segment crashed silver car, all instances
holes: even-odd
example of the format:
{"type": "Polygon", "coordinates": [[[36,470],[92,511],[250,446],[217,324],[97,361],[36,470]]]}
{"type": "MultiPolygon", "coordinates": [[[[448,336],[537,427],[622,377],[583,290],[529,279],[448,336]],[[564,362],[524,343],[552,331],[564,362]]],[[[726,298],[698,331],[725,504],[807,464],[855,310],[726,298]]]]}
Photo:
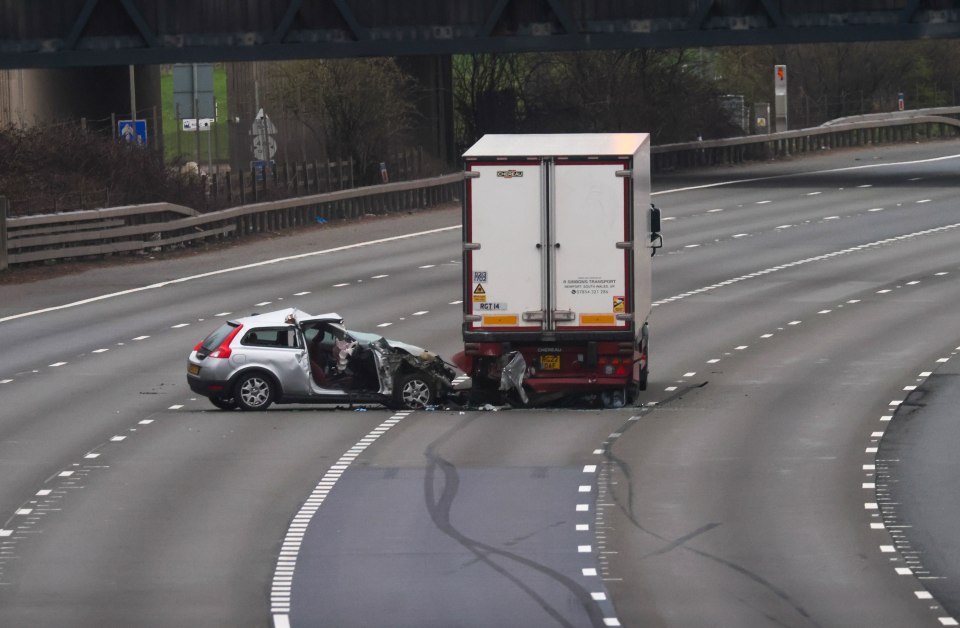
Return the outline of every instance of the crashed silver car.
{"type": "Polygon", "coordinates": [[[467,378],[434,354],[409,344],[386,339],[379,335],[346,330],[339,314],[309,315],[294,307],[227,321],[198,344],[189,355],[187,379],[191,390],[210,399],[213,405],[221,409],[264,410],[272,404],[294,403],[381,404],[393,408],[420,409],[442,402],[456,390],[470,386],[467,378]]]}

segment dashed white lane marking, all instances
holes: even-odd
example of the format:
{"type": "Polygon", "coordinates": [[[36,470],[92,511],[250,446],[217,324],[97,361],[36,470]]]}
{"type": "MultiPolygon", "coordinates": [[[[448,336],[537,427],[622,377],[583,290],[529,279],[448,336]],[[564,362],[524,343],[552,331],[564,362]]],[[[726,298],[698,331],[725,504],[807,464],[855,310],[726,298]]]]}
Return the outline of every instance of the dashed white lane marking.
{"type": "Polygon", "coordinates": [[[714,208],[716,209],[711,209],[706,212],[708,213],[715,213],[725,211],[721,208],[714,208]]]}
{"type": "Polygon", "coordinates": [[[420,311],[412,313],[412,316],[421,316],[426,314],[430,312],[428,311],[420,311]]]}
{"type": "Polygon", "coordinates": [[[943,276],[948,274],[950,273],[946,271],[942,271],[934,274],[934,276],[943,276]]]}
{"type": "Polygon", "coordinates": [[[739,282],[796,267],[878,247],[914,238],[952,230],[960,227],[960,223],[954,223],[948,225],[905,234],[852,247],[771,267],[720,282],[691,291],[656,301],[652,303],[652,307],[656,307],[695,295],[711,291],[739,282]]]}
{"type": "Polygon", "coordinates": [[[832,216],[828,216],[822,219],[825,221],[832,220],[839,220],[841,216],[833,215],[832,216]]]}
{"type": "Polygon", "coordinates": [[[380,279],[389,277],[389,275],[387,274],[380,274],[378,275],[372,276],[371,279],[380,279]]]}
{"type": "Polygon", "coordinates": [[[57,362],[47,365],[50,367],[57,367],[62,366],[68,364],[67,362],[61,361],[62,362],[57,362]]]}
{"type": "Polygon", "coordinates": [[[685,248],[696,248],[702,246],[699,244],[689,244],[684,247],[685,248]]]}
{"type": "MultiPolygon", "coordinates": [[[[660,191],[651,193],[651,196],[690,191],[725,186],[771,180],[802,177],[827,173],[879,168],[896,167],[941,161],[960,158],[960,154],[900,162],[893,162],[877,164],[869,164],[814,171],[802,172],[725,181],[660,191]]],[[[923,177],[917,177],[908,181],[919,181],[923,177]]]]}
{"type": "Polygon", "coordinates": [[[873,208],[866,210],[869,212],[877,212],[884,211],[884,208],[880,207],[876,207],[878,208],[873,208]]]}
{"type": "Polygon", "coordinates": [[[360,452],[364,450],[378,437],[410,415],[412,411],[405,410],[394,414],[358,442],[333,465],[325,474],[294,517],[288,529],[279,553],[271,590],[271,611],[275,628],[289,627],[289,615],[291,608],[291,594],[292,582],[298,556],[306,529],[338,480],[360,452]]]}
{"type": "Polygon", "coordinates": [[[461,300],[457,300],[449,303],[449,305],[458,305],[463,303],[463,301],[461,300]]]}
{"type": "Polygon", "coordinates": [[[916,201],[917,204],[921,204],[931,202],[931,199],[922,199],[916,201]]]}
{"type": "Polygon", "coordinates": [[[813,191],[815,192],[810,192],[805,195],[807,196],[813,196],[822,194],[822,192],[820,191],[813,191]]]}
{"type": "Polygon", "coordinates": [[[873,187],[872,184],[864,184],[856,186],[858,188],[869,188],[873,187]]]}
{"type": "Polygon", "coordinates": [[[732,236],[730,237],[735,238],[740,238],[749,236],[749,234],[747,233],[739,233],[732,236]]]}
{"type": "Polygon", "coordinates": [[[4,380],[0,380],[0,384],[5,384],[10,383],[14,381],[13,379],[2,379],[4,380]]]}
{"type": "Polygon", "coordinates": [[[773,202],[770,200],[762,200],[764,201],[759,201],[755,203],[759,205],[766,204],[773,202]]]}
{"type": "Polygon", "coordinates": [[[394,323],[390,322],[386,322],[384,323],[378,324],[377,327],[381,328],[390,326],[394,323]]]}
{"type": "Polygon", "coordinates": [[[426,264],[428,265],[424,265],[417,267],[420,269],[426,269],[433,268],[437,265],[431,264],[426,264]]]}
{"type": "Polygon", "coordinates": [[[132,341],[140,341],[151,338],[147,335],[143,335],[136,337],[132,338],[132,341]]]}
{"type": "Polygon", "coordinates": [[[264,306],[269,305],[273,302],[271,301],[264,301],[255,304],[254,303],[255,307],[260,307],[264,306]]]}
{"type": "Polygon", "coordinates": [[[101,348],[99,349],[93,350],[92,353],[97,354],[103,353],[109,351],[109,348],[101,348]]]}
{"type": "Polygon", "coordinates": [[[351,284],[348,282],[344,282],[346,283],[342,283],[334,284],[332,287],[336,288],[348,286],[351,284]]]}
{"type": "Polygon", "coordinates": [[[293,297],[294,296],[305,296],[311,294],[311,291],[302,291],[297,293],[294,293],[293,297]]]}
{"type": "Polygon", "coordinates": [[[222,269],[174,279],[118,292],[106,294],[65,304],[13,315],[0,318],[0,323],[38,314],[67,309],[112,298],[165,287],[199,279],[203,279],[229,273],[270,265],[355,249],[442,233],[463,228],[457,225],[356,243],[289,256],[260,261],[244,265],[222,269]]]}
{"type": "Polygon", "coordinates": [[[181,324],[172,325],[171,328],[173,329],[177,329],[186,327],[190,325],[190,323],[179,323],[181,324]]]}

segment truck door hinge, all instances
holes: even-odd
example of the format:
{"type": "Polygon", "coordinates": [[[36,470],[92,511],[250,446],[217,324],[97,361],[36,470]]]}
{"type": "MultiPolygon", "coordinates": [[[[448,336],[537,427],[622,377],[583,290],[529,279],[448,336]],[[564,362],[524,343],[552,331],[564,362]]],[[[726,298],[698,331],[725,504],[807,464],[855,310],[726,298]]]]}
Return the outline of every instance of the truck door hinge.
{"type": "Polygon", "coordinates": [[[464,171],[464,178],[479,178],[482,174],[478,171],[464,171]]]}
{"type": "Polygon", "coordinates": [[[532,321],[542,322],[545,318],[545,313],[541,309],[536,311],[527,311],[522,313],[522,320],[526,322],[534,322],[532,321]]]}
{"type": "Polygon", "coordinates": [[[634,320],[634,313],[617,313],[615,316],[617,320],[630,321],[634,320]]]}
{"type": "Polygon", "coordinates": [[[554,310],[554,320],[560,322],[568,322],[576,320],[576,316],[574,312],[569,310],[554,310]]]}
{"type": "Polygon", "coordinates": [[[634,244],[633,241],[624,241],[616,243],[616,248],[621,249],[625,249],[629,250],[634,248],[634,244]]]}
{"type": "Polygon", "coordinates": [[[469,251],[478,250],[482,247],[480,243],[470,242],[464,242],[463,245],[463,251],[469,251]]]}
{"type": "Polygon", "coordinates": [[[616,177],[625,178],[632,178],[633,171],[629,169],[624,170],[619,170],[615,172],[616,177]]]}
{"type": "Polygon", "coordinates": [[[482,321],[482,317],[478,315],[464,315],[464,322],[469,323],[473,323],[482,321]]]}

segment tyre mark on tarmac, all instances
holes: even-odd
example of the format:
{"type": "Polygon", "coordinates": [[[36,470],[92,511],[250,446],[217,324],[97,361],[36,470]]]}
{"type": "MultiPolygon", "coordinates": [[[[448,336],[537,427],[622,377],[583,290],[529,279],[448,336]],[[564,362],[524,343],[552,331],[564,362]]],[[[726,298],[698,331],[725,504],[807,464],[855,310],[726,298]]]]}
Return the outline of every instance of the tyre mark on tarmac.
{"type": "Polygon", "coordinates": [[[498,556],[510,560],[539,572],[559,583],[574,595],[594,626],[615,626],[620,624],[607,621],[614,618],[604,616],[597,604],[598,600],[583,586],[568,576],[535,561],[470,538],[455,528],[450,519],[450,512],[459,487],[459,477],[456,467],[437,453],[438,448],[473,421],[475,417],[468,417],[429,444],[425,452],[427,463],[424,485],[424,490],[427,510],[436,527],[475,556],[475,560],[484,564],[511,582],[535,602],[561,626],[573,626],[560,611],[553,608],[535,591],[518,578],[492,560],[490,556],[498,556]],[[439,472],[443,479],[443,486],[438,496],[435,489],[435,479],[439,472]]]}

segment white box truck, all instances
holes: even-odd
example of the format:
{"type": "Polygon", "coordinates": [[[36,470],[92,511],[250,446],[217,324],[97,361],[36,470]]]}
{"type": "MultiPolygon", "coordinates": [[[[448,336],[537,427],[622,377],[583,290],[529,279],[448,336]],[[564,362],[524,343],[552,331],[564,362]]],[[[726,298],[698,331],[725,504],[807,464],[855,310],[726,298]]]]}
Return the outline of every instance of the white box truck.
{"type": "Polygon", "coordinates": [[[565,395],[602,392],[612,405],[631,401],[647,384],[648,317],[651,309],[651,257],[660,243],[659,211],[650,204],[650,137],[645,133],[485,135],[464,153],[463,252],[464,351],[454,359],[473,379],[474,388],[514,389],[521,399],[547,400],[565,395]]]}

